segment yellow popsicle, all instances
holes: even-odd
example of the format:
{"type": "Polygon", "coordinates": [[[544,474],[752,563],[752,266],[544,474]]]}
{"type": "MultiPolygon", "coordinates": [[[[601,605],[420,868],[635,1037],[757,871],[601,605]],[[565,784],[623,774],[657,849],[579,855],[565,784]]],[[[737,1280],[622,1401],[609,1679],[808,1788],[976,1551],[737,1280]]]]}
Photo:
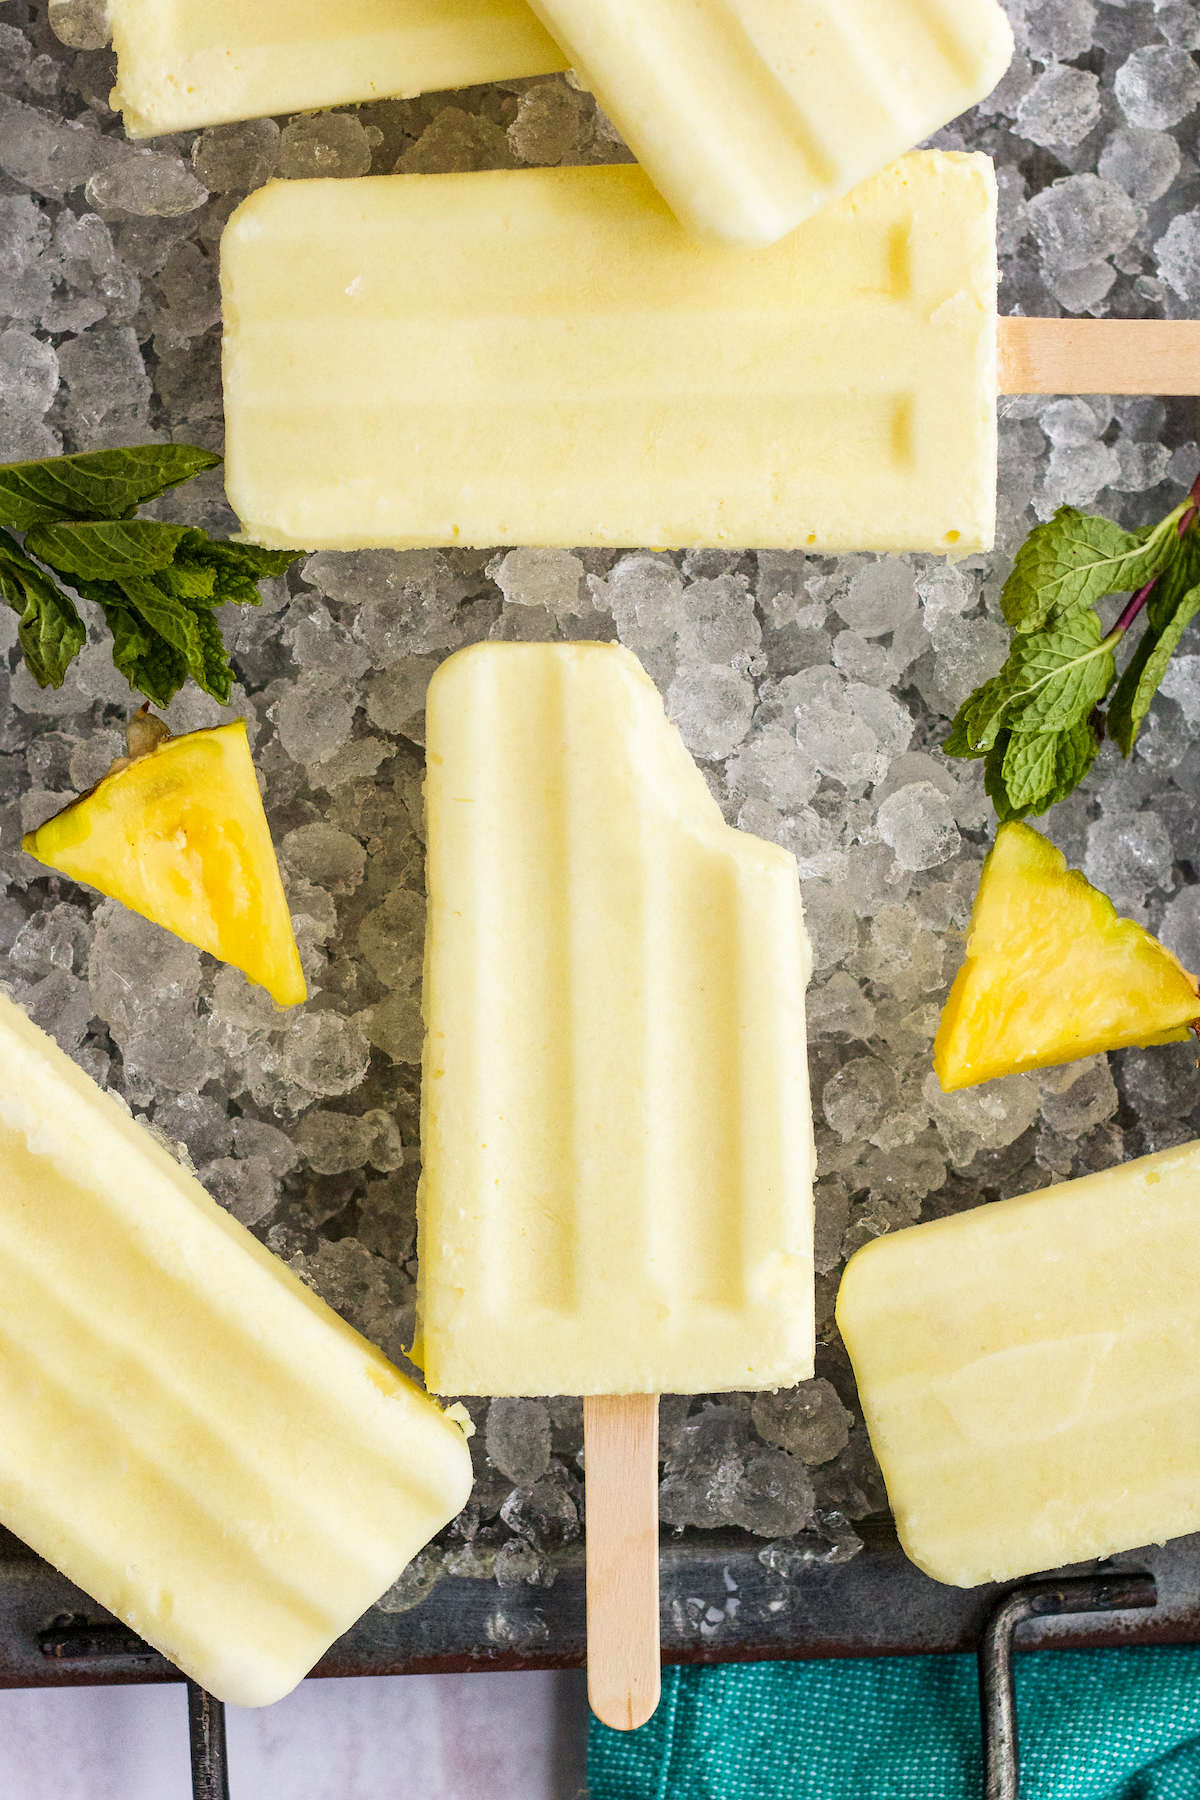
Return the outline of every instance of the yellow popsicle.
{"type": "Polygon", "coordinates": [[[804,991],[811,963],[791,853],[728,827],[636,657],[615,646],[488,644],[457,653],[435,675],[427,701],[428,914],[419,1316],[426,1376],[433,1392],[508,1395],[691,1392],[784,1386],[811,1375],[813,1354],[812,1141],[805,1048],[804,991]]]}
{"type": "Polygon", "coordinates": [[[254,193],[232,217],[222,242],[228,494],[249,538],[264,545],[339,548],[434,545],[716,545],[969,553],[993,542],[996,486],[996,183],[989,158],[926,152],[899,161],[773,247],[736,256],[688,237],[640,170],[630,166],[276,183],[254,193]]]}
{"type": "Polygon", "coordinates": [[[533,7],[568,54],[581,79],[597,96],[680,221],[700,235],[740,246],[770,244],[922,141],[995,88],[1013,53],[1013,32],[997,0],[753,0],[534,0],[533,7]]]}
{"type": "Polygon", "coordinates": [[[461,1429],[273,1257],[8,1000],[0,996],[0,1521],[217,1697],[244,1706],[280,1698],[393,1581],[418,1549],[464,1505],[471,1485],[470,1456],[461,1429]]]}
{"type": "Polygon", "coordinates": [[[879,1238],[854,1255],[842,1280],[836,1316],[857,1376],[864,1414],[907,1555],[935,1579],[959,1586],[1009,1579],[1200,1530],[1200,1144],[1191,1143],[1034,1194],[996,1203],[879,1238]]]}
{"type": "Polygon", "coordinates": [[[137,138],[293,111],[305,111],[561,70],[568,61],[522,0],[234,0],[110,0],[110,17],[119,73],[111,104],[123,113],[127,135],[137,138]]]}

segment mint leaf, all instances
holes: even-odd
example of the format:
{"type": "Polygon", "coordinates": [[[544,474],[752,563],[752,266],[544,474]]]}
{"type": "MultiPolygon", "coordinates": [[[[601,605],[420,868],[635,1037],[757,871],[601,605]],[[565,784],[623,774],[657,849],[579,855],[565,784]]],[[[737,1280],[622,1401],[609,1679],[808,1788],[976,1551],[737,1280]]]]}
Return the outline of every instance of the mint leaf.
{"type": "Polygon", "coordinates": [[[1083,718],[1068,730],[1029,734],[1001,731],[985,762],[984,785],[1001,822],[1023,818],[1030,813],[1041,814],[1062,799],[1066,798],[1086,775],[1099,750],[1099,742],[1089,720],[1083,718]]]}
{"type": "Polygon", "coordinates": [[[1027,812],[1042,813],[1071,792],[1088,771],[1098,752],[1099,744],[1089,720],[1084,717],[1067,729],[1024,734],[1019,731],[1010,734],[1002,765],[1003,782],[1012,816],[1024,816],[1027,812]]]}
{"type": "Polygon", "coordinates": [[[1023,813],[1034,809],[1038,801],[1055,786],[1060,734],[1055,730],[1028,735],[1011,734],[1002,767],[1003,780],[1011,807],[1023,813]]]}
{"type": "Polygon", "coordinates": [[[1010,801],[1004,774],[1004,766],[1011,741],[1011,732],[1000,731],[986,756],[984,764],[984,790],[993,803],[999,822],[1003,823],[1022,818],[1027,809],[1015,809],[1010,801]]]}
{"type": "Polygon", "coordinates": [[[156,499],[171,488],[220,463],[222,459],[211,452],[187,445],[159,444],[65,456],[0,466],[0,524],[23,530],[42,522],[131,518],[138,506],[156,499]]]}
{"type": "MultiPolygon", "coordinates": [[[[159,706],[166,707],[189,677],[189,654],[160,634],[142,613],[131,604],[129,594],[117,584],[80,580],[80,595],[100,606],[113,639],[113,661],[134,689],[159,706]]],[[[192,666],[203,667],[203,644],[197,632],[196,640],[188,646],[192,666]]]]}
{"type": "Polygon", "coordinates": [[[154,445],[0,466],[0,521],[26,531],[26,553],[0,531],[0,596],[21,613],[20,642],[32,672],[42,684],[60,685],[67,666],[86,638],[73,604],[45,570],[53,571],[101,609],[113,638],[113,660],[135,689],[164,707],[188,677],[224,704],[230,696],[232,673],[213,611],[224,604],[259,605],[258,580],[282,574],[300,553],[211,540],[201,529],[134,518],[137,506],[222,460],[211,453],[188,446],[154,445]]]}
{"type": "Polygon", "coordinates": [[[231,694],[233,677],[220,629],[211,613],[206,611],[194,613],[197,627],[199,651],[204,678],[200,685],[222,705],[227,704],[231,694]]]}
{"type": "Polygon", "coordinates": [[[1113,651],[1117,638],[1105,638],[1098,614],[1090,609],[1074,614],[1054,630],[1019,639],[1008,662],[1010,694],[1004,708],[1004,723],[1019,732],[1069,730],[1101,701],[1115,678],[1113,651]]]}
{"type": "Polygon", "coordinates": [[[80,581],[79,592],[100,607],[113,638],[113,663],[134,688],[160,707],[166,707],[187,678],[186,664],[129,606],[122,591],[113,584],[80,581]]]}
{"type": "Polygon", "coordinates": [[[1020,549],[1000,598],[1004,617],[1016,632],[1026,633],[1039,630],[1051,619],[1057,621],[1076,609],[1093,606],[1106,595],[1140,588],[1169,565],[1179,550],[1178,525],[1190,502],[1184,502],[1159,524],[1146,531],[1130,534],[1106,518],[1085,515],[1070,507],[1059,508],[1051,520],[1035,528],[1020,549]]]}
{"type": "Polygon", "coordinates": [[[943,746],[945,753],[957,757],[978,757],[990,751],[1000,730],[1005,707],[1012,691],[1009,677],[1012,655],[999,675],[988,680],[965,701],[955,716],[949,736],[943,746]]]}
{"type": "Polygon", "coordinates": [[[949,756],[976,757],[990,753],[1002,729],[1026,734],[1070,729],[1082,718],[1086,717],[1107,692],[1116,672],[1112,652],[1116,638],[1105,638],[1098,614],[1091,610],[1073,614],[1053,630],[1018,638],[1002,670],[973,693],[959,710],[943,748],[949,756]]]}
{"type": "Polygon", "coordinates": [[[1068,797],[1088,773],[1099,751],[1100,741],[1093,729],[1089,718],[1079,722],[1068,732],[1060,733],[1057,747],[1055,785],[1032,810],[1042,814],[1051,806],[1068,797]]]}
{"type": "Polygon", "coordinates": [[[189,674],[202,685],[204,666],[197,616],[169,587],[168,578],[158,582],[152,577],[131,576],[117,584],[139,616],[183,658],[189,674]]]}
{"type": "Polygon", "coordinates": [[[18,641],[30,672],[40,687],[61,687],[70,664],[86,641],[86,630],[70,598],[24,554],[8,532],[0,530],[0,596],[20,617],[18,641]]]}
{"type": "Polygon", "coordinates": [[[35,525],[26,535],[27,550],[58,571],[90,580],[119,580],[128,574],[140,574],[169,569],[182,545],[193,551],[207,545],[205,533],[195,528],[139,520],[90,523],[60,523],[35,525]]]}
{"type": "Polygon", "coordinates": [[[209,541],[202,553],[206,564],[213,568],[219,603],[260,605],[261,599],[256,582],[283,574],[299,553],[264,549],[256,546],[224,541],[209,541]]]}
{"type": "Polygon", "coordinates": [[[1185,540],[1185,550],[1159,581],[1146,608],[1146,628],[1131,660],[1118,683],[1107,712],[1108,731],[1126,758],[1130,755],[1142,723],[1186,627],[1200,609],[1200,540],[1191,532],[1185,540]]]}

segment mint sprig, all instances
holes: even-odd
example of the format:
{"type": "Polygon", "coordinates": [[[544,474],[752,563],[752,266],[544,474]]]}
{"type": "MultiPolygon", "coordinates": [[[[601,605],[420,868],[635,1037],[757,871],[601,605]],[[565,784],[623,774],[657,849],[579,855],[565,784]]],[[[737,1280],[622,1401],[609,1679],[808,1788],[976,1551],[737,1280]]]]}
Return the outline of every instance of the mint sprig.
{"type": "Polygon", "coordinates": [[[189,678],[223,705],[230,698],[232,674],[214,611],[225,604],[259,605],[258,580],[281,574],[299,554],[210,538],[204,530],[136,518],[137,508],[222,460],[215,454],[189,445],[152,445],[0,466],[0,528],[0,565],[0,598],[22,616],[17,636],[28,669],[40,686],[61,687],[70,663],[86,641],[86,629],[64,584],[99,607],[113,638],[113,661],[135,690],[164,708],[189,678]],[[23,549],[11,530],[25,532],[23,549]]]}
{"type": "Polygon", "coordinates": [[[1033,531],[1020,549],[1001,596],[1001,608],[1015,635],[1003,670],[973,692],[959,710],[943,748],[951,757],[985,758],[984,785],[1001,821],[1043,813],[1074,790],[1090,770],[1105,728],[1127,758],[1186,625],[1200,609],[1200,531],[1196,527],[1200,479],[1188,499],[1156,525],[1131,534],[1106,519],[1065,507],[1033,531]],[[1143,611],[1147,623],[1132,660],[1117,682],[1114,651],[1143,611]],[[1103,597],[1137,588],[1112,629],[1106,633],[1095,606],[1103,597]],[[1106,716],[1098,710],[1112,692],[1106,716]]]}

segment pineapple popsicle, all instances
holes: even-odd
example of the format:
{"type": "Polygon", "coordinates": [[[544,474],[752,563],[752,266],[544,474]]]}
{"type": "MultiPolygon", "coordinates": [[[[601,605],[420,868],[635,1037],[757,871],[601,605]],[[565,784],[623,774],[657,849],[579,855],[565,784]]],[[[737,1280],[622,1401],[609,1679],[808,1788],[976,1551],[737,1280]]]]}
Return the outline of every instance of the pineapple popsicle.
{"type": "Polygon", "coordinates": [[[110,0],[109,13],[119,68],[111,105],[122,112],[128,137],[139,138],[286,112],[310,110],[562,70],[568,61],[522,0],[286,0],[110,0]]]}
{"type": "Polygon", "coordinates": [[[785,6],[761,0],[531,0],[534,7],[615,123],[682,224],[701,236],[743,247],[773,243],[992,92],[1014,51],[1013,32],[998,0],[801,0],[785,6]]]}
{"type": "Polygon", "coordinates": [[[897,1232],[868,1244],[853,1257],[843,1277],[836,1316],[857,1376],[864,1414],[907,1555],[934,1579],[959,1586],[1003,1580],[1194,1532],[1200,1524],[1200,1143],[1192,1143],[1045,1190],[897,1232]]]}
{"type": "Polygon", "coordinates": [[[0,1000],[0,1521],[220,1699],[253,1707],[279,1699],[390,1584],[420,1547],[464,1505],[471,1485],[470,1457],[460,1428],[276,1260],[6,998],[0,1000]]]}
{"type": "Polygon", "coordinates": [[[813,1346],[812,1154],[803,999],[811,962],[791,853],[728,827],[636,657],[615,646],[490,644],[458,652],[433,678],[427,704],[428,909],[422,1184],[419,1205],[419,1347],[431,1391],[458,1394],[632,1394],[776,1388],[812,1375],[813,1346]]]}
{"type": "Polygon", "coordinates": [[[428,904],[417,1349],[433,1391],[497,1395],[584,1394],[587,1497],[588,1698],[606,1725],[631,1730],[651,1715],[659,1698],[657,1393],[781,1387],[812,1375],[814,1347],[812,1184],[814,1152],[807,1079],[804,992],[811,965],[794,859],[785,850],[729,828],[636,657],[610,644],[485,644],[457,653],[435,674],[427,699],[428,904]]]}
{"type": "Polygon", "coordinates": [[[928,151],[901,160],[772,248],[734,256],[688,237],[640,169],[625,166],[275,183],[252,195],[232,216],[221,243],[228,494],[249,538],[265,545],[332,549],[451,545],[745,546],[970,553],[993,542],[996,486],[996,182],[989,158],[928,151]]]}

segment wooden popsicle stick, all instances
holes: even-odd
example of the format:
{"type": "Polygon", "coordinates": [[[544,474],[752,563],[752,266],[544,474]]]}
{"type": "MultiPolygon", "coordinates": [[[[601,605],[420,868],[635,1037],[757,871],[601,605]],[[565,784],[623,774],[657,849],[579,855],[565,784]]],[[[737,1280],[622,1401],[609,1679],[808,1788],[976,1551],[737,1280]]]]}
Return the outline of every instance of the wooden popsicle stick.
{"type": "Polygon", "coordinates": [[[656,1394],[584,1398],[585,1468],[587,1486],[586,1563],[588,1695],[592,1710],[602,1722],[617,1730],[632,1730],[646,1722],[658,1706],[661,1682],[658,1539],[658,1399],[656,1394]]]}
{"type": "Polygon", "coordinates": [[[1002,394],[1079,394],[1200,395],[1200,321],[1138,321],[1004,317],[999,319],[999,389],[1002,394]]]}

